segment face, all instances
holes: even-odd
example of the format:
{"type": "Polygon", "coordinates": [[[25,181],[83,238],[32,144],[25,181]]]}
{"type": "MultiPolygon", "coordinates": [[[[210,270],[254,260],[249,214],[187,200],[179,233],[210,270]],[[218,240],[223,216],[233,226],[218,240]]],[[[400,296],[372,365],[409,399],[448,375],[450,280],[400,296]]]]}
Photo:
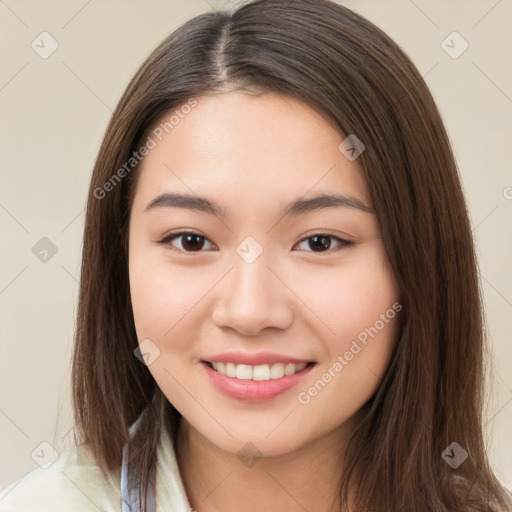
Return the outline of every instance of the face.
{"type": "Polygon", "coordinates": [[[131,296],[137,334],[150,371],[161,390],[193,430],[217,447],[236,454],[248,441],[269,457],[289,452],[343,430],[376,390],[389,362],[398,329],[399,289],[387,259],[365,178],[357,160],[349,160],[338,147],[346,137],[306,104],[274,93],[258,96],[231,92],[201,97],[170,129],[153,131],[151,148],[140,166],[130,217],[129,242],[129,269],[131,296]],[[323,195],[338,195],[338,201],[315,199],[323,195]]]}

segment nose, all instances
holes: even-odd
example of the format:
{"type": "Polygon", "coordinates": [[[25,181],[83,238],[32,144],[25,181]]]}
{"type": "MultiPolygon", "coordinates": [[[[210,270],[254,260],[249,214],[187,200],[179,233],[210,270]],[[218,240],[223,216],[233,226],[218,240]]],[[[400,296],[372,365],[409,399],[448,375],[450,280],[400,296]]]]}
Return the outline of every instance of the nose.
{"type": "Polygon", "coordinates": [[[218,297],[215,303],[213,314],[213,322],[220,327],[229,327],[246,336],[254,336],[266,328],[272,328],[286,329],[293,321],[293,309],[291,301],[294,295],[287,286],[286,280],[279,276],[279,269],[275,270],[267,265],[266,259],[262,256],[252,263],[248,263],[237,256],[233,259],[234,266],[218,286],[218,297]]]}

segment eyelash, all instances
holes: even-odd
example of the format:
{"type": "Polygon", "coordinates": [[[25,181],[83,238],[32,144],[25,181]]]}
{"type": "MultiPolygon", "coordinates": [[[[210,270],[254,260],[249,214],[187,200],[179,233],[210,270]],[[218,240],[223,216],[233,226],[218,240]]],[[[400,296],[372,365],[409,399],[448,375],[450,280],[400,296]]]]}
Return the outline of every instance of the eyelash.
{"type": "MultiPolygon", "coordinates": [[[[333,234],[324,232],[318,232],[301,239],[296,245],[315,237],[328,237],[336,240],[340,245],[334,249],[328,249],[324,251],[314,252],[316,251],[305,251],[315,254],[320,254],[331,253],[346,247],[353,245],[353,242],[341,238],[333,234]]],[[[173,233],[166,236],[157,242],[159,245],[169,245],[172,249],[178,252],[191,254],[204,252],[203,250],[193,251],[187,251],[170,246],[170,242],[177,238],[188,235],[191,235],[199,237],[209,241],[206,237],[199,233],[191,231],[185,231],[183,232],[173,233]]]]}

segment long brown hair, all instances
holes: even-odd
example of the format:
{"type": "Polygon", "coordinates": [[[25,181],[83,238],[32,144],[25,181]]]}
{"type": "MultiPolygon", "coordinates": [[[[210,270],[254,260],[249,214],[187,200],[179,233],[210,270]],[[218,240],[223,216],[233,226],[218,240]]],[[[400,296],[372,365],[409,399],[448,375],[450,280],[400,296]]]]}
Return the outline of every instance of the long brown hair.
{"type": "Polygon", "coordinates": [[[130,159],[144,143],[148,130],[165,114],[186,104],[191,99],[216,90],[270,91],[293,96],[320,112],[344,134],[355,134],[367,147],[358,160],[368,181],[387,254],[401,289],[403,310],[400,331],[389,368],[375,394],[364,407],[365,414],[349,442],[341,494],[345,504],[349,485],[355,489],[354,511],[477,511],[506,509],[506,494],[488,464],[482,429],[484,358],[486,350],[478,272],[469,220],[449,139],[430,91],[408,56],[381,30],[359,14],[328,0],[256,0],[230,12],[213,12],[197,16],[173,32],[148,57],[129,84],[112,115],[96,161],[88,197],[72,380],[77,443],[87,443],[104,472],[119,470],[124,443],[132,446],[134,464],[140,470],[142,508],[162,428],[166,428],[175,442],[180,415],[157,386],[147,367],[133,355],[138,345],[131,306],[128,273],[128,223],[137,167],[130,159]],[[456,441],[470,456],[454,469],[441,454],[456,441]],[[128,429],[142,413],[138,434],[130,441],[128,429]]]}

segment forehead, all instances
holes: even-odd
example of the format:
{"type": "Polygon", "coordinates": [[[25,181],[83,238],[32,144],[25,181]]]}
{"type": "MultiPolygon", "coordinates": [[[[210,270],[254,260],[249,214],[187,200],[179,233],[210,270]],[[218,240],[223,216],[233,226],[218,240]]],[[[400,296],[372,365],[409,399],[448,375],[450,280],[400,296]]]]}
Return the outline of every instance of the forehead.
{"type": "Polygon", "coordinates": [[[230,211],[230,204],[253,213],[255,207],[265,208],[269,204],[282,203],[300,196],[337,193],[356,197],[369,206],[371,202],[365,178],[357,160],[351,162],[338,148],[345,137],[333,124],[306,104],[290,97],[273,93],[255,96],[239,92],[230,92],[198,97],[195,107],[181,111],[169,123],[172,113],[165,113],[148,133],[155,144],[141,162],[133,207],[141,211],[155,196],[164,192],[181,192],[216,198],[230,211]]]}

